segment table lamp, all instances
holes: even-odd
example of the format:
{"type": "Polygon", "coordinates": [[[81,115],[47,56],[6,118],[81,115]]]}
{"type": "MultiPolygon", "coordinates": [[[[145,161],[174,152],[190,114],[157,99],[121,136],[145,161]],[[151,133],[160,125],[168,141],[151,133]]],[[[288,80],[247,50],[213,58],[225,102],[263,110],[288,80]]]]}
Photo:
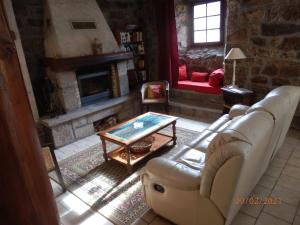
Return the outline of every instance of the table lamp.
{"type": "Polygon", "coordinates": [[[238,59],[245,59],[246,57],[245,55],[240,48],[232,48],[226,56],[225,59],[228,60],[234,60],[233,63],[233,72],[232,85],[228,87],[231,88],[236,88],[237,86],[235,84],[235,77],[236,61],[238,59]]]}

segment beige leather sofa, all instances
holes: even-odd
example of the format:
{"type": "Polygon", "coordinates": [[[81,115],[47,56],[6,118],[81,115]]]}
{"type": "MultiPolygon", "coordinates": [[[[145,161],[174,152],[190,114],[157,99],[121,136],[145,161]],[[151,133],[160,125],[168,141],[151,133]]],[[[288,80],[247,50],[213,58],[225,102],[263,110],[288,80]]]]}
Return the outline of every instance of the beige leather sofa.
{"type": "Polygon", "coordinates": [[[228,114],[223,116],[202,132],[196,140],[187,146],[183,146],[178,155],[168,158],[163,156],[150,160],[145,167],[142,175],[141,175],[145,197],[147,204],[158,214],[177,224],[184,225],[229,225],[241,206],[237,202],[237,198],[247,197],[259,180],[274,156],[283,143],[300,98],[300,87],[288,86],[282,86],[270,92],[264,99],[250,107],[239,105],[235,105],[228,114]]]}

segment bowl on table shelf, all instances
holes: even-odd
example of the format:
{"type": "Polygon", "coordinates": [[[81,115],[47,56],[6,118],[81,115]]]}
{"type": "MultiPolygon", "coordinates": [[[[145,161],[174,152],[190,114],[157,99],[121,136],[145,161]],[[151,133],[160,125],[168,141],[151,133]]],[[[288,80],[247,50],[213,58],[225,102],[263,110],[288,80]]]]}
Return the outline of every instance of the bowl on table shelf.
{"type": "Polygon", "coordinates": [[[131,146],[129,147],[132,149],[130,149],[132,153],[137,154],[143,154],[149,152],[155,139],[153,136],[149,136],[145,138],[140,141],[137,142],[131,146]]]}

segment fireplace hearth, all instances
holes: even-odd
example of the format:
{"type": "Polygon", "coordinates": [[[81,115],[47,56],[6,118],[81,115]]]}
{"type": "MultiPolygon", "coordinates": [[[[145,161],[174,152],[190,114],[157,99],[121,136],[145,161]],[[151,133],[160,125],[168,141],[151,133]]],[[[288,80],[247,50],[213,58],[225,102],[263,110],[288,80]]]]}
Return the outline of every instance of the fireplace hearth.
{"type": "Polygon", "coordinates": [[[112,94],[112,81],[111,77],[110,70],[106,70],[100,69],[102,70],[91,70],[77,71],[76,75],[77,77],[77,82],[78,84],[81,101],[82,106],[86,106],[87,105],[92,104],[100,100],[103,100],[111,98],[112,94]]]}

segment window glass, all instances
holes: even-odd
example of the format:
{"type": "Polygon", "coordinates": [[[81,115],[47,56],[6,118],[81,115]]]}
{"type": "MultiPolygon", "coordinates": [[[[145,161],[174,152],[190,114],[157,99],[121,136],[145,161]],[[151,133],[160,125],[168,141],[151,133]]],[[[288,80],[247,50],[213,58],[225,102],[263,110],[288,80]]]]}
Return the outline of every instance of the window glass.
{"type": "Polygon", "coordinates": [[[210,16],[212,17],[207,17],[207,29],[220,28],[220,16],[210,16]]]}
{"type": "Polygon", "coordinates": [[[206,31],[198,31],[194,32],[194,42],[197,43],[206,43],[206,31]]]}
{"type": "Polygon", "coordinates": [[[208,3],[207,6],[207,16],[215,15],[219,15],[221,10],[219,9],[221,9],[220,5],[220,1],[216,2],[208,3]]]}
{"type": "Polygon", "coordinates": [[[212,30],[207,30],[207,42],[219,42],[220,40],[220,29],[216,29],[212,30]]]}
{"type": "Polygon", "coordinates": [[[206,15],[206,4],[203,4],[199,5],[195,5],[194,8],[194,18],[203,17],[207,16],[206,15]]]}
{"type": "Polygon", "coordinates": [[[194,43],[205,43],[220,42],[221,40],[221,30],[222,32],[221,25],[225,22],[220,22],[225,19],[221,17],[221,1],[217,1],[211,2],[208,1],[207,3],[198,4],[193,6],[193,13],[194,17],[192,18],[193,20],[193,38],[194,43]]]}
{"type": "Polygon", "coordinates": [[[195,32],[197,30],[205,30],[206,28],[206,17],[202,18],[199,18],[194,20],[194,28],[195,32]]]}

